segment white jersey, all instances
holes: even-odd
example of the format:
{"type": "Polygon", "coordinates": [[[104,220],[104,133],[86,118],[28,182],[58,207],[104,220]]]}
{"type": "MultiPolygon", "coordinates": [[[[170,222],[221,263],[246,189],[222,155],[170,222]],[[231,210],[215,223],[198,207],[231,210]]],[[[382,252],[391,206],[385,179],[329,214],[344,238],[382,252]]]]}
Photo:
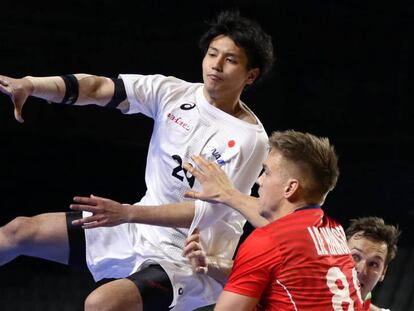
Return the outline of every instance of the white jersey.
{"type": "MultiPolygon", "coordinates": [[[[260,121],[256,118],[257,124],[251,124],[234,117],[209,104],[203,93],[203,83],[190,83],[176,78],[159,75],[146,76],[138,75],[120,75],[124,82],[130,107],[127,113],[141,113],[154,119],[154,127],[149,147],[145,177],[147,192],[137,205],[158,205],[178,202],[186,200],[183,196],[184,192],[190,189],[201,190],[200,186],[193,176],[182,168],[182,163],[191,162],[191,155],[200,154],[208,160],[217,162],[228,175],[239,190],[248,194],[260,172],[264,160],[267,154],[267,135],[260,121]]],[[[137,224],[132,223],[114,227],[85,230],[87,264],[95,280],[125,277],[137,271],[144,265],[155,262],[160,264],[167,272],[173,285],[175,310],[186,310],[215,302],[222,288],[220,284],[206,275],[193,274],[188,260],[181,255],[189,230],[137,224]]],[[[245,220],[242,215],[228,207],[216,205],[196,200],[195,216],[190,231],[197,226],[201,231],[202,241],[208,253],[225,258],[232,258],[241,235],[245,220]]]]}

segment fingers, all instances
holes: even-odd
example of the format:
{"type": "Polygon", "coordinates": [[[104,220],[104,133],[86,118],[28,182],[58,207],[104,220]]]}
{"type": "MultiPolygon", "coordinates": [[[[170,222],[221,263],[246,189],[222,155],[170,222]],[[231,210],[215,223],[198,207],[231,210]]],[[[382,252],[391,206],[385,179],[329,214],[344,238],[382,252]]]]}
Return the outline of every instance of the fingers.
{"type": "Polygon", "coordinates": [[[196,155],[192,155],[191,158],[197,165],[201,170],[198,169],[189,163],[185,163],[183,164],[183,168],[185,169],[198,179],[199,179],[203,176],[203,172],[205,173],[209,171],[210,170],[216,170],[221,168],[214,162],[209,162],[205,160],[202,156],[196,155]]]}
{"type": "Polygon", "coordinates": [[[70,207],[70,209],[78,211],[83,211],[90,212],[94,214],[100,211],[100,209],[95,206],[91,205],[75,204],[71,204],[70,207]]]}
{"type": "Polygon", "coordinates": [[[72,225],[81,226],[82,224],[82,226],[86,224],[96,222],[98,221],[97,216],[93,215],[93,216],[86,217],[79,219],[74,220],[72,221],[72,225]]]}
{"type": "Polygon", "coordinates": [[[186,245],[183,250],[183,256],[188,258],[190,261],[194,271],[197,273],[201,273],[206,274],[208,270],[206,255],[204,252],[200,243],[200,235],[199,231],[196,227],[192,234],[187,238],[186,245]]]}
{"type": "Polygon", "coordinates": [[[16,120],[20,123],[24,123],[24,119],[22,117],[22,105],[18,104],[18,101],[16,101],[15,94],[13,93],[13,89],[10,83],[5,76],[0,76],[0,92],[4,93],[10,97],[14,105],[14,116],[16,120]]]}
{"type": "Polygon", "coordinates": [[[184,197],[187,198],[191,198],[197,200],[195,199],[200,199],[201,197],[200,192],[198,192],[193,190],[189,190],[184,193],[184,197]]]}
{"type": "Polygon", "coordinates": [[[202,156],[198,155],[194,155],[191,157],[194,162],[201,168],[203,172],[207,172],[208,170],[220,168],[219,167],[216,162],[209,162],[205,160],[202,156]]]}
{"type": "Polygon", "coordinates": [[[106,201],[110,201],[109,199],[98,196],[91,194],[90,197],[92,199],[96,199],[96,201],[99,200],[106,201]]]}
{"type": "Polygon", "coordinates": [[[199,170],[189,163],[184,163],[183,166],[183,168],[189,172],[196,178],[201,181],[202,181],[203,175],[203,173],[199,170]]]}
{"type": "Polygon", "coordinates": [[[190,251],[187,255],[184,256],[190,259],[197,259],[201,260],[205,258],[205,255],[203,251],[201,250],[194,250],[190,251]]]}
{"type": "Polygon", "coordinates": [[[207,162],[202,156],[196,155],[194,155],[191,157],[194,162],[204,170],[204,169],[208,167],[209,162],[207,162]]]}
{"type": "Polygon", "coordinates": [[[20,123],[23,123],[24,121],[24,119],[22,117],[22,112],[21,108],[19,108],[15,107],[14,112],[14,116],[16,120],[20,123]]]}
{"type": "Polygon", "coordinates": [[[91,197],[81,197],[77,196],[73,198],[73,200],[74,202],[88,205],[94,206],[98,205],[98,200],[101,199],[101,198],[91,195],[91,197]]]}
{"type": "Polygon", "coordinates": [[[189,242],[191,243],[187,243],[183,250],[182,256],[186,257],[190,256],[190,254],[197,252],[198,256],[202,253],[202,249],[199,243],[194,241],[189,242]]]}
{"type": "Polygon", "coordinates": [[[89,229],[106,226],[108,225],[107,220],[103,219],[100,215],[91,215],[93,216],[86,217],[72,221],[72,225],[77,226],[82,226],[83,229],[89,229]]]}
{"type": "Polygon", "coordinates": [[[196,229],[194,229],[193,233],[187,238],[186,243],[187,244],[188,244],[194,241],[195,242],[199,242],[200,240],[200,236],[199,231],[196,227],[196,229]]]}
{"type": "Polygon", "coordinates": [[[103,225],[103,223],[102,222],[94,221],[95,222],[90,222],[86,223],[83,225],[82,226],[83,229],[91,229],[99,227],[102,227],[103,225]]]}

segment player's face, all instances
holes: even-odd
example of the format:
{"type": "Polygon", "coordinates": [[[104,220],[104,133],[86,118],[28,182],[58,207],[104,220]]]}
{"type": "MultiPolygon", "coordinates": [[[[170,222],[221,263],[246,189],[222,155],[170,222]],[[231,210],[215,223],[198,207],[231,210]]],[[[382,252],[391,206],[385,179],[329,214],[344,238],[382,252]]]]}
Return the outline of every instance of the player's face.
{"type": "Polygon", "coordinates": [[[386,270],[386,265],[387,247],[386,243],[373,240],[362,236],[361,233],[355,233],[348,241],[348,245],[350,249],[355,265],[358,274],[358,278],[361,284],[361,295],[365,298],[368,293],[372,291],[372,290],[378,282],[383,280],[386,270]]]}
{"type": "Polygon", "coordinates": [[[257,181],[259,187],[258,191],[259,197],[259,202],[261,209],[261,215],[269,220],[273,220],[272,215],[276,214],[284,198],[284,193],[288,183],[288,175],[285,166],[286,163],[280,153],[272,149],[263,165],[263,171],[257,181]]]}
{"type": "Polygon", "coordinates": [[[202,62],[203,78],[206,96],[212,99],[221,99],[229,97],[239,97],[245,86],[252,83],[258,75],[259,69],[247,69],[248,59],[244,50],[236,45],[233,40],[226,36],[220,35],[212,40],[202,62]]]}

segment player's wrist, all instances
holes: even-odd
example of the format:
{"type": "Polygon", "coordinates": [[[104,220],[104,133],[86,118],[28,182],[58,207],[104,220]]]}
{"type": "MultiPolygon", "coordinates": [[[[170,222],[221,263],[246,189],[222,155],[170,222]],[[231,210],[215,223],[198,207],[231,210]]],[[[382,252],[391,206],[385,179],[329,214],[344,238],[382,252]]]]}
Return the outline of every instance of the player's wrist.
{"type": "Polygon", "coordinates": [[[135,210],[139,210],[132,208],[135,206],[128,204],[122,204],[124,205],[125,213],[125,221],[126,223],[130,223],[134,222],[134,214],[135,210]]]}
{"type": "Polygon", "coordinates": [[[237,189],[233,188],[228,188],[230,189],[226,189],[223,194],[221,202],[225,204],[231,206],[238,205],[236,204],[240,199],[240,194],[241,194],[237,189]]]}
{"type": "Polygon", "coordinates": [[[35,85],[33,79],[34,78],[30,76],[26,76],[21,79],[22,83],[22,86],[25,90],[27,92],[28,96],[31,96],[35,90],[35,85]]]}

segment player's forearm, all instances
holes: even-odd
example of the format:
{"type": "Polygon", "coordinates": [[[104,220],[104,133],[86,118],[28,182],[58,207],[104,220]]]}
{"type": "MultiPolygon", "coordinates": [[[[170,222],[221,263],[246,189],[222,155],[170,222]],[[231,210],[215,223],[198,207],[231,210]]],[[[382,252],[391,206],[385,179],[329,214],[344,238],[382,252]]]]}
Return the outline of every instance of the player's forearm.
{"type": "MultiPolygon", "coordinates": [[[[105,106],[111,99],[114,93],[114,87],[112,82],[109,78],[95,76],[86,74],[75,74],[78,83],[77,94],[77,100],[72,104],[77,105],[84,105],[93,104],[101,106],[105,106]]],[[[61,103],[64,98],[67,91],[64,80],[60,76],[42,77],[36,77],[28,76],[23,79],[27,79],[32,85],[31,96],[41,98],[54,103],[61,103]]]]}
{"type": "Polygon", "coordinates": [[[189,228],[192,222],[194,215],[195,210],[195,206],[193,200],[188,202],[184,202],[173,204],[169,204],[158,206],[130,206],[129,211],[128,222],[133,223],[138,223],[161,226],[169,227],[184,228],[189,228]]]}
{"type": "Polygon", "coordinates": [[[233,260],[212,256],[207,256],[207,261],[208,265],[207,274],[208,275],[220,283],[224,285],[227,281],[228,277],[230,274],[233,264],[233,260]]]}
{"type": "Polygon", "coordinates": [[[223,201],[223,203],[231,207],[239,212],[255,227],[261,227],[268,224],[270,222],[260,215],[259,202],[257,198],[240,192],[235,189],[230,192],[228,192],[223,201]]]}

